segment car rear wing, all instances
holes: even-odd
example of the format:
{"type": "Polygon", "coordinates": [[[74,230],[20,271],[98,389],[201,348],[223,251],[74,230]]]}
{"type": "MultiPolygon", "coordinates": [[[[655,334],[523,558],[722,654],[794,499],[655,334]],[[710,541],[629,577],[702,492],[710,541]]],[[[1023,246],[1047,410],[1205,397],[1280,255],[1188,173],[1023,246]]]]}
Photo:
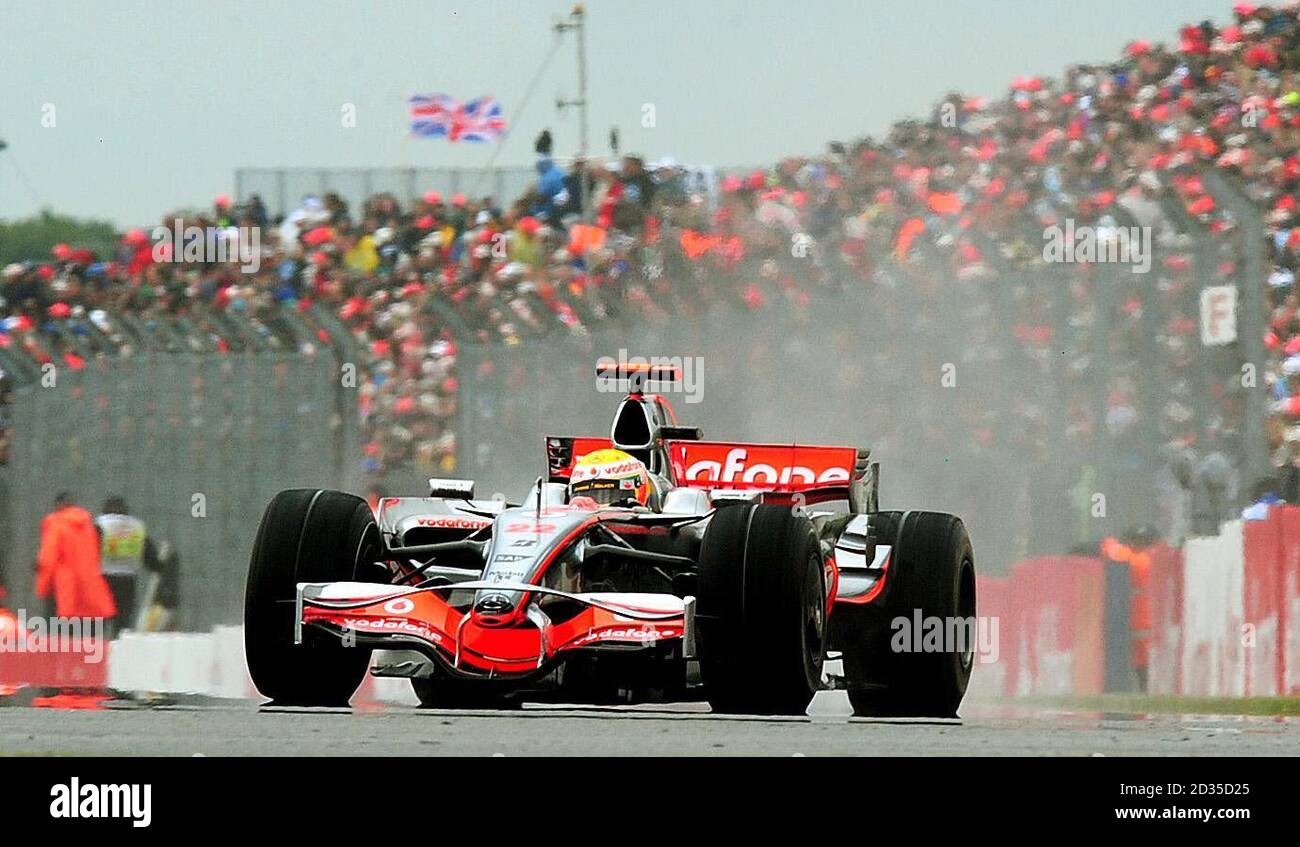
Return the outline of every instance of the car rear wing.
{"type": "Polygon", "coordinates": [[[598,380],[608,383],[626,383],[630,393],[642,393],[646,383],[651,381],[667,384],[676,384],[682,381],[682,366],[669,361],[648,360],[632,361],[618,361],[608,357],[598,360],[595,373],[598,380]]]}
{"type": "Polygon", "coordinates": [[[666,443],[675,484],[712,490],[756,490],[764,492],[764,502],[793,502],[799,494],[805,503],[847,499],[856,512],[874,511],[878,506],[879,464],[871,462],[869,450],[850,447],[788,444],[756,444],[739,442],[674,441],[666,443]]]}
{"type": "MultiPolygon", "coordinates": [[[[673,484],[709,490],[748,490],[764,492],[764,502],[794,502],[798,494],[806,504],[836,500],[848,500],[854,512],[872,512],[878,510],[879,464],[870,461],[870,451],[852,447],[786,444],[760,444],[696,440],[690,437],[686,440],[663,440],[673,484]]],[[[549,482],[567,483],[576,461],[591,451],[611,447],[611,439],[598,437],[547,436],[549,482]]]]}

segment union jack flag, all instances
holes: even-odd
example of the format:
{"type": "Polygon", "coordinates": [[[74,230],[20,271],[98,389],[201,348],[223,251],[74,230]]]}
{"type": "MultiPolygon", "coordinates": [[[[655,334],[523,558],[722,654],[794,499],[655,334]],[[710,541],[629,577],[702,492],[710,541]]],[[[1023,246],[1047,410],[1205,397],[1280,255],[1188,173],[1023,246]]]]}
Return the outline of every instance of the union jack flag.
{"type": "Polygon", "coordinates": [[[445,94],[413,95],[409,100],[411,134],[421,137],[444,137],[453,142],[460,141],[481,142],[498,140],[506,133],[506,126],[499,103],[492,96],[485,96],[463,103],[456,98],[445,94]]]}

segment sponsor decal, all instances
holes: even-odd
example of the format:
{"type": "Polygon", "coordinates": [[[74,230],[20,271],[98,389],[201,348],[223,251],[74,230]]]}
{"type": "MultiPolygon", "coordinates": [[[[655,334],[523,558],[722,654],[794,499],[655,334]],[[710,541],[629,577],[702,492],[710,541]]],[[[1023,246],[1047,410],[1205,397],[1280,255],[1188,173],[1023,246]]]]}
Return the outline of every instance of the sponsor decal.
{"type": "MultiPolygon", "coordinates": [[[[642,469],[642,464],[636,461],[623,460],[618,462],[589,465],[577,465],[573,470],[571,477],[572,481],[580,481],[585,479],[601,477],[615,477],[621,474],[636,473],[642,469]]],[[[586,457],[579,457],[579,462],[586,457]]]]}
{"type": "Polygon", "coordinates": [[[415,604],[408,598],[403,597],[401,598],[396,598],[385,603],[383,607],[385,612],[396,615],[402,615],[407,614],[413,610],[415,604]]]}
{"type": "Polygon", "coordinates": [[[426,624],[402,618],[360,618],[344,617],[341,624],[347,628],[363,632],[386,634],[403,634],[412,635],[436,643],[440,643],[444,640],[442,634],[436,631],[426,624]]]}
{"type": "Polygon", "coordinates": [[[512,563],[527,560],[533,557],[527,554],[495,554],[491,560],[491,564],[506,563],[512,563]]]}
{"type": "Polygon", "coordinates": [[[853,458],[852,451],[845,448],[804,447],[723,447],[725,454],[719,455],[718,445],[678,445],[683,479],[688,483],[711,483],[791,486],[798,487],[850,481],[853,458]],[[809,464],[797,464],[804,460],[809,464]]]}
{"type": "Polygon", "coordinates": [[[457,529],[481,529],[491,525],[491,521],[483,519],[456,517],[422,517],[417,519],[417,525],[421,527],[457,529]]]}
{"type": "Polygon", "coordinates": [[[645,644],[652,644],[660,640],[676,636],[679,632],[672,627],[660,628],[649,626],[637,626],[633,627],[590,631],[572,642],[573,646],[578,646],[605,641],[638,641],[645,644]]]}

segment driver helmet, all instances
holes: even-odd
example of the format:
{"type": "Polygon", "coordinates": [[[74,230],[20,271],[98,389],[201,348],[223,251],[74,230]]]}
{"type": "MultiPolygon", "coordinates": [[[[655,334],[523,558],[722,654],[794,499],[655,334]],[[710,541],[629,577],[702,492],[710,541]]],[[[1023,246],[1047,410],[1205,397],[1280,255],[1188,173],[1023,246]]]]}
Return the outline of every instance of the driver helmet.
{"type": "Polygon", "coordinates": [[[653,490],[653,484],[648,470],[644,464],[633,456],[619,449],[608,448],[594,451],[582,457],[575,465],[571,474],[568,489],[570,503],[574,502],[575,498],[587,498],[602,506],[633,503],[650,507],[653,490]]]}

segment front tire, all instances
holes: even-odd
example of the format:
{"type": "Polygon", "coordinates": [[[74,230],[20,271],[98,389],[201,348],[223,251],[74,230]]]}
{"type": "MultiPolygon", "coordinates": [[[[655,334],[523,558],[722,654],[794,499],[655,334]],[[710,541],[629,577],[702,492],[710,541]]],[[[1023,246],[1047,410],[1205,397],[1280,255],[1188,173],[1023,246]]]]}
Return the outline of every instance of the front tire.
{"type": "Polygon", "coordinates": [[[345,645],[337,639],[308,633],[302,645],[293,644],[296,585],[300,582],[328,582],[354,580],[383,555],[383,542],[369,506],[360,497],[329,490],[296,489],[279,492],[268,506],[261,521],[250,561],[245,598],[245,651],[250,675],[259,692],[279,704],[306,705],[346,705],[362,681],[370,662],[372,649],[345,645]]]}
{"type": "Polygon", "coordinates": [[[724,507],[714,515],[704,535],[700,555],[697,615],[702,678],[709,703],[715,712],[802,715],[820,685],[824,653],[826,595],[823,557],[811,521],[787,508],[770,505],[724,507]]]}

